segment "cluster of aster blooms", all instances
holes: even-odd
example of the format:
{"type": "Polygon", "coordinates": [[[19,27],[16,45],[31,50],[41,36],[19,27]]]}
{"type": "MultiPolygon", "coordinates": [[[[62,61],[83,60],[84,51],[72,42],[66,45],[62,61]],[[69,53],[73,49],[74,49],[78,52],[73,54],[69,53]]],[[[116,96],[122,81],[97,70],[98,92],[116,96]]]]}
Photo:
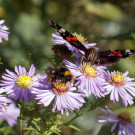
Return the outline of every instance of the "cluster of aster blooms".
{"type": "MultiPolygon", "coordinates": [[[[20,109],[16,107],[15,103],[6,96],[2,94],[0,96],[0,120],[3,119],[5,119],[8,123],[11,127],[12,126],[16,124],[17,122],[17,118],[20,114],[20,109]]],[[[0,20],[0,43],[2,43],[2,39],[6,40],[7,42],[8,38],[9,32],[7,32],[8,28],[4,23],[4,20],[0,20]]],[[[0,87],[0,93],[3,93],[4,92],[2,87],[0,87]]]]}
{"type": "MultiPolygon", "coordinates": [[[[53,43],[60,44],[64,44],[73,52],[77,53],[76,64],[66,60],[62,60],[68,70],[65,74],[64,72],[65,76],[71,74],[71,78],[75,78],[68,81],[62,81],[59,77],[54,80],[56,81],[50,81],[47,74],[43,75],[39,74],[35,75],[35,68],[33,63],[27,73],[25,67],[19,66],[15,66],[15,72],[10,71],[6,68],[6,73],[2,77],[0,85],[0,93],[5,94],[5,96],[1,95],[0,100],[0,108],[1,106],[0,115],[0,119],[3,118],[7,119],[10,125],[14,125],[15,120],[19,115],[20,112],[18,108],[15,107],[14,103],[9,99],[20,100],[20,104],[24,99],[26,102],[30,102],[30,99],[36,99],[39,104],[44,104],[44,106],[49,106],[53,101],[53,106],[52,110],[53,112],[57,110],[63,114],[64,112],[69,116],[69,111],[73,111],[82,107],[85,102],[84,97],[87,97],[93,95],[97,98],[103,98],[110,93],[110,98],[114,103],[120,101],[120,97],[124,106],[130,105],[134,104],[133,98],[135,95],[135,84],[134,79],[127,76],[129,72],[121,73],[117,71],[111,72],[107,71],[106,67],[100,66],[91,65],[91,63],[85,62],[79,57],[79,53],[77,49],[73,47],[66,41],[57,33],[52,35],[53,37],[53,43]],[[10,108],[14,108],[12,113],[16,118],[8,117],[8,115],[11,115],[10,108]]],[[[99,116],[99,123],[105,123],[109,124],[114,123],[113,127],[112,127],[111,131],[115,131],[114,130],[118,124],[119,126],[118,135],[126,134],[131,135],[135,134],[133,129],[135,126],[132,121],[130,115],[123,113],[117,115],[109,109],[106,110],[102,109],[103,112],[110,116],[99,116]]],[[[4,25],[4,21],[0,21],[0,43],[3,39],[7,40],[9,32],[7,32],[8,28],[4,25]]],[[[81,36],[75,33],[75,35],[87,48],[94,47],[97,49],[99,49],[95,47],[96,43],[87,44],[85,39],[81,36]]]]}

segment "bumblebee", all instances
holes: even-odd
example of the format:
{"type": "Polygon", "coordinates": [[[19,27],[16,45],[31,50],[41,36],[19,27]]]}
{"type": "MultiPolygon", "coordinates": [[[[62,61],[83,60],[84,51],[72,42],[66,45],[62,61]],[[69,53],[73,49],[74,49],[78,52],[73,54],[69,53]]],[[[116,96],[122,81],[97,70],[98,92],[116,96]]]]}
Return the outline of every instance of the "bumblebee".
{"type": "Polygon", "coordinates": [[[56,68],[49,67],[46,69],[47,77],[47,82],[51,83],[59,81],[65,82],[63,83],[71,82],[75,79],[74,78],[71,74],[71,72],[68,68],[64,67],[56,68]]]}

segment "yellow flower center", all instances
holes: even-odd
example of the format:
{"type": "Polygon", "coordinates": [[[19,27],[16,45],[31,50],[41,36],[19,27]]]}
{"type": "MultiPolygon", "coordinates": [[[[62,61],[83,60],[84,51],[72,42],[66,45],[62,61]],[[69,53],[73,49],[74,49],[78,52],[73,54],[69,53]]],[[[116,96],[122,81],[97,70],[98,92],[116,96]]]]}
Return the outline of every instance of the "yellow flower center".
{"type": "Polygon", "coordinates": [[[114,81],[117,82],[121,82],[123,79],[124,78],[120,75],[114,75],[113,78],[114,81]]]}
{"type": "Polygon", "coordinates": [[[97,73],[97,69],[88,63],[83,63],[82,65],[81,63],[80,69],[83,74],[87,77],[89,78],[93,78],[96,77],[97,73]]]}
{"type": "Polygon", "coordinates": [[[79,41],[83,43],[87,43],[86,41],[86,37],[85,39],[81,34],[77,34],[75,31],[74,33],[72,33],[79,41]]]}
{"type": "Polygon", "coordinates": [[[113,76],[109,78],[109,82],[114,85],[117,86],[125,85],[124,84],[124,77],[122,75],[122,73],[121,73],[117,71],[118,72],[115,71],[111,73],[112,75],[113,76]]]}
{"type": "Polygon", "coordinates": [[[56,95],[57,94],[63,94],[67,92],[68,92],[69,88],[69,83],[66,83],[62,81],[58,81],[57,79],[57,82],[53,82],[52,87],[56,95]]]}
{"type": "Polygon", "coordinates": [[[32,83],[33,82],[31,77],[25,75],[23,76],[19,76],[16,81],[16,82],[18,85],[18,86],[26,89],[30,87],[32,83]]]}
{"type": "Polygon", "coordinates": [[[131,115],[127,112],[123,112],[117,115],[117,119],[121,121],[123,124],[127,125],[132,123],[131,115]]]}

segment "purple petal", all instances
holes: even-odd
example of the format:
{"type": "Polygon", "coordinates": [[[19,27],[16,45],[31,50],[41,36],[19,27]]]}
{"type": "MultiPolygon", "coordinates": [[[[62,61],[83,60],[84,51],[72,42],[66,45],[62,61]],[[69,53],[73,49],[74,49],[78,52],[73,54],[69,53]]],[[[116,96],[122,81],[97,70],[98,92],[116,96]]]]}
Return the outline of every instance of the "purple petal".
{"type": "Polygon", "coordinates": [[[35,69],[34,64],[32,64],[29,70],[28,75],[29,76],[33,76],[35,72],[35,69]]]}

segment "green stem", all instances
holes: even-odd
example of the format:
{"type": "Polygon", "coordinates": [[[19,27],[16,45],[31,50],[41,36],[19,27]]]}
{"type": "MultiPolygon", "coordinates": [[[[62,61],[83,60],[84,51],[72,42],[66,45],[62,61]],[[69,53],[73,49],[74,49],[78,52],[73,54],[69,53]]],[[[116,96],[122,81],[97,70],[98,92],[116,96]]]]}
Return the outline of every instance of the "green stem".
{"type": "Polygon", "coordinates": [[[91,108],[90,108],[84,112],[80,113],[79,115],[77,112],[75,117],[74,117],[63,125],[66,126],[67,125],[76,119],[77,118],[85,114],[90,111],[91,111],[91,108]]]}
{"type": "Polygon", "coordinates": [[[22,119],[20,119],[20,135],[22,135],[22,119]]]}
{"type": "MultiPolygon", "coordinates": [[[[28,122],[27,128],[30,126],[33,119],[39,107],[37,103],[35,109],[33,112],[28,122]]],[[[26,135],[27,130],[24,130],[23,135],[26,135]]]]}
{"type": "Polygon", "coordinates": [[[83,113],[79,114],[74,117],[70,120],[64,124],[63,125],[65,126],[72,122],[73,121],[77,118],[82,115],[82,114],[83,113]]]}
{"type": "Polygon", "coordinates": [[[30,118],[28,123],[27,128],[30,126],[33,119],[38,109],[38,106],[37,103],[34,111],[31,116],[31,118],[30,118]]]}
{"type": "Polygon", "coordinates": [[[18,105],[20,109],[20,121],[19,119],[20,127],[20,135],[22,135],[23,130],[22,125],[22,119],[23,115],[22,110],[22,104],[18,104],[18,105]]]}
{"type": "Polygon", "coordinates": [[[97,105],[95,104],[91,104],[90,108],[87,110],[79,114],[80,113],[76,113],[76,116],[74,117],[70,120],[64,124],[62,125],[66,126],[67,125],[77,118],[87,113],[88,112],[93,110],[97,107],[101,105],[105,104],[105,103],[108,99],[109,95],[108,97],[105,97],[107,98],[101,101],[99,101],[97,105]]]}

